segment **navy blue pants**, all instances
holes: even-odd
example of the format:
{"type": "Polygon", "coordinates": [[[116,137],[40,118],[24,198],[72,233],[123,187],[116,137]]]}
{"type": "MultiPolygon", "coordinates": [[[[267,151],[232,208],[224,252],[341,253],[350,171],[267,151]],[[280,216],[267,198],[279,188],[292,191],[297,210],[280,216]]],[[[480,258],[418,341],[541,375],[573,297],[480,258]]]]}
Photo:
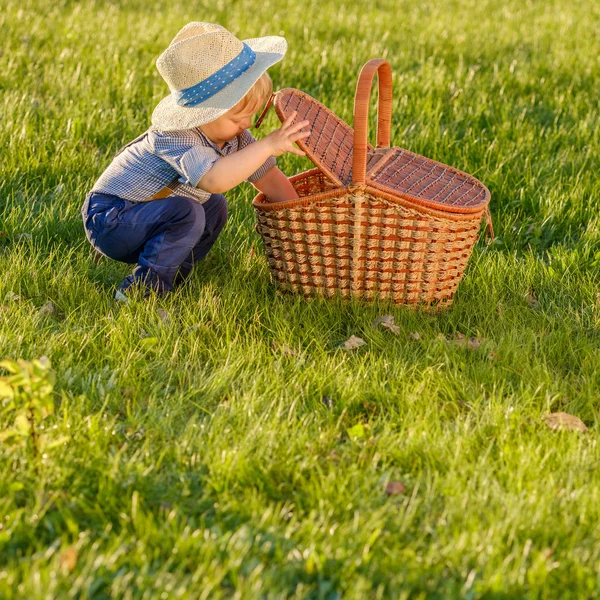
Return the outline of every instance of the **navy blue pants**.
{"type": "Polygon", "coordinates": [[[202,259],[212,246],[226,223],[227,215],[227,203],[225,197],[215,193],[203,204],[182,196],[172,196],[164,199],[141,202],[132,202],[113,195],[90,193],[81,209],[87,238],[98,251],[110,258],[137,266],[121,285],[122,290],[134,284],[141,284],[161,292],[172,291],[174,285],[183,282],[190,272],[194,263],[202,259]]]}

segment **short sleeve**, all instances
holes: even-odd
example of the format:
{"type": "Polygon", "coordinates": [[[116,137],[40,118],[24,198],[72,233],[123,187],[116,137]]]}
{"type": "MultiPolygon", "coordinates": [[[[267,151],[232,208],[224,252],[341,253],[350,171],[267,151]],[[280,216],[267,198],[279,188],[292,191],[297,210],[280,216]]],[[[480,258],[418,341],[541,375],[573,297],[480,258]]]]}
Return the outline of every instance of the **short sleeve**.
{"type": "MultiPolygon", "coordinates": [[[[262,178],[271,169],[276,166],[276,161],[274,157],[270,156],[258,169],[247,178],[247,182],[254,182],[262,178]]],[[[248,130],[245,130],[239,137],[240,140],[239,145],[239,150],[240,150],[257,141],[248,130]]]]}
{"type": "Polygon", "coordinates": [[[211,148],[192,142],[189,136],[177,135],[177,132],[155,132],[153,148],[155,155],[170,165],[180,176],[179,182],[195,187],[198,183],[219,158],[218,154],[211,148]]]}

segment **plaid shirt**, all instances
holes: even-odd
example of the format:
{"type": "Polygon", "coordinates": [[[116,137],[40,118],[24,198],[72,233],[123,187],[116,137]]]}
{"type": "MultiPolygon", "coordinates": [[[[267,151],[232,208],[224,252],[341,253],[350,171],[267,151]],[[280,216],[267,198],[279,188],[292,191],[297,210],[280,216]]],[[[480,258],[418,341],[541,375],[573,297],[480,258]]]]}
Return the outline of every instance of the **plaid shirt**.
{"type": "MultiPolygon", "coordinates": [[[[136,202],[145,201],[169,184],[174,194],[189,197],[201,203],[207,201],[212,194],[195,186],[220,157],[229,155],[248,146],[257,140],[247,130],[220,148],[198,129],[162,132],[150,127],[146,132],[125,146],[116,156],[94,185],[91,192],[95,192],[114,195],[124,199],[136,202]]],[[[275,157],[269,157],[261,167],[248,177],[247,181],[252,182],[261,178],[276,164],[275,157]]]]}

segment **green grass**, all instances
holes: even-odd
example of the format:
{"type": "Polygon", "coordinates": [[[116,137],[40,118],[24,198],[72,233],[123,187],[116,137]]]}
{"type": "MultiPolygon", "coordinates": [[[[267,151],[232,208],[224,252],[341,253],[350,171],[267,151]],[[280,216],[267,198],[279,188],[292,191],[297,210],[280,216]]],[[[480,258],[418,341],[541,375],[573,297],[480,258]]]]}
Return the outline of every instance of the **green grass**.
{"type": "MultiPolygon", "coordinates": [[[[341,2],[287,0],[186,2],[0,0],[0,104],[0,356],[27,359],[48,355],[56,373],[56,413],[42,421],[50,436],[69,436],[67,443],[44,453],[36,470],[30,446],[0,445],[0,598],[72,598],[592,598],[600,595],[599,328],[600,65],[598,53],[599,6],[583,0],[524,1],[452,0],[341,2]],[[219,22],[243,38],[279,33],[289,40],[287,58],[270,70],[276,87],[303,88],[350,123],[356,74],[369,57],[387,56],[394,71],[393,143],[473,173],[491,189],[497,244],[477,246],[453,306],[439,315],[386,305],[304,299],[277,293],[271,284],[251,205],[254,189],[246,184],[228,193],[231,221],[188,287],[165,299],[115,304],[111,295],[129,267],[106,259],[97,262],[84,235],[79,211],[85,195],[120,146],[147,128],[154,105],[168,92],[153,63],[180,27],[192,19],[219,22]],[[551,431],[542,416],[558,409],[577,415],[590,427],[587,433],[551,431]],[[445,342],[458,332],[484,340],[476,351],[445,342]],[[394,314],[400,335],[371,325],[381,314],[394,314]],[[336,347],[353,334],[368,344],[350,353],[336,347]],[[387,497],[384,489],[388,481],[403,481],[405,494],[387,497]],[[531,308],[524,297],[533,287],[540,304],[531,308]],[[363,437],[351,435],[358,423],[364,424],[363,437]],[[51,300],[55,311],[39,310],[51,300]]],[[[277,161],[288,175],[307,168],[307,160],[289,155],[277,161]]],[[[0,407],[0,432],[13,426],[10,412],[0,407]]],[[[272,111],[258,134],[270,131],[278,122],[272,111]]]]}

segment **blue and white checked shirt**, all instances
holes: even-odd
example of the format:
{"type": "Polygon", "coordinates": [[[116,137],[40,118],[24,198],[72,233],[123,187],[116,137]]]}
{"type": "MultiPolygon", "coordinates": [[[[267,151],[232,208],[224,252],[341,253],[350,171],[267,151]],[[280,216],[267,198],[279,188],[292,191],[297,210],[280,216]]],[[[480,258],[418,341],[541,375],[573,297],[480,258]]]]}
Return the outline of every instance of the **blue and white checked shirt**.
{"type": "MultiPolygon", "coordinates": [[[[189,197],[201,203],[207,201],[212,194],[195,186],[220,157],[229,155],[248,146],[257,140],[247,130],[220,148],[199,129],[161,132],[151,127],[145,133],[131,142],[118,154],[93,186],[91,192],[110,194],[135,202],[144,201],[169,184],[174,194],[189,197]]],[[[247,181],[252,182],[258,180],[277,164],[274,157],[269,157],[261,167],[248,177],[247,181]]]]}

